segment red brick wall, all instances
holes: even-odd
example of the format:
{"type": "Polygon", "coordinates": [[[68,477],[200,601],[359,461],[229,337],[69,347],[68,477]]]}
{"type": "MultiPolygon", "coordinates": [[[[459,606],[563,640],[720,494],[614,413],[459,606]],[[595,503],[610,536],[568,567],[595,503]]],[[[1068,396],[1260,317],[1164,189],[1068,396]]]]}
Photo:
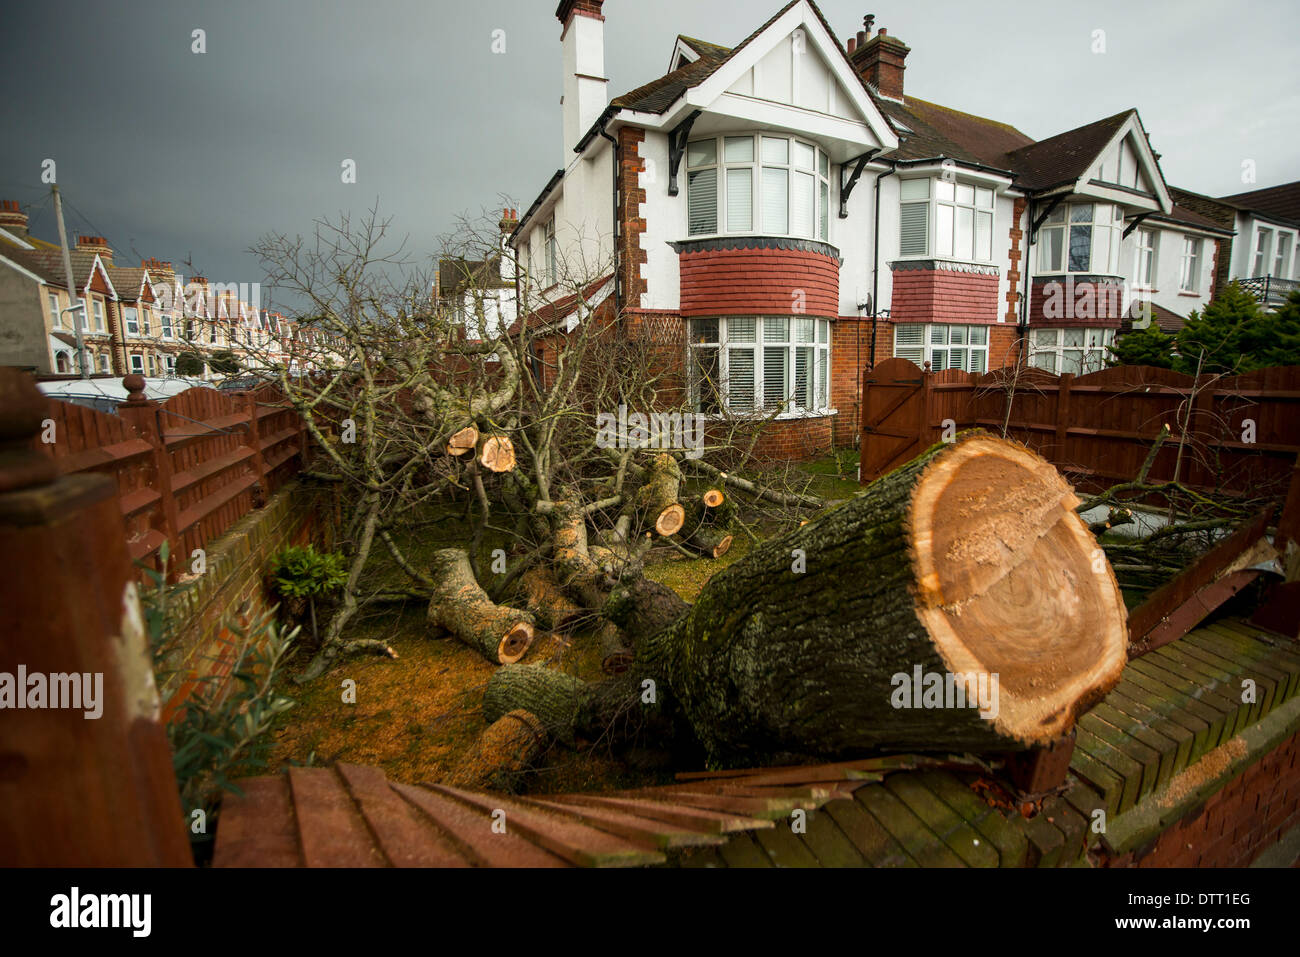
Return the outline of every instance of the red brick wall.
{"type": "Polygon", "coordinates": [[[1275,844],[1286,831],[1300,824],[1300,734],[1297,734],[1249,767],[1195,811],[1164,831],[1150,848],[1105,862],[1110,866],[1137,867],[1237,867],[1249,865],[1262,851],[1275,844]]]}
{"type": "Polygon", "coordinates": [[[838,316],[839,290],[839,262],[834,257],[817,252],[782,249],[704,249],[683,251],[680,255],[681,295],[681,315],[689,316],[764,314],[789,315],[800,313],[827,318],[838,316]]]}
{"type": "Polygon", "coordinates": [[[1009,232],[1010,244],[1008,256],[1010,264],[1008,271],[1009,288],[1006,294],[1007,309],[1004,317],[1006,322],[1014,324],[1019,321],[1018,309],[1022,277],[1021,263],[1023,256],[1020,243],[1024,237],[1024,232],[1021,226],[1027,204],[1025,197],[1014,200],[1012,224],[1009,232]]]}
{"type": "Polygon", "coordinates": [[[833,416],[774,421],[766,424],[754,448],[756,458],[775,461],[807,461],[828,455],[832,447],[833,416]]]}
{"type": "Polygon", "coordinates": [[[623,126],[617,136],[620,150],[619,169],[619,187],[617,203],[619,222],[617,266],[624,307],[638,308],[647,287],[642,275],[640,266],[647,261],[647,255],[641,244],[641,236],[646,230],[646,220],[640,216],[640,206],[647,201],[645,190],[640,187],[639,173],[644,171],[644,161],[639,154],[640,144],[645,140],[645,130],[623,126]]]}
{"type": "Polygon", "coordinates": [[[1118,328],[1124,318],[1122,279],[1115,277],[1051,277],[1031,280],[1029,319],[1030,326],[1039,325],[1069,327],[1118,328]],[[1047,314],[1049,304],[1053,313],[1050,318],[1047,314]],[[1054,292],[1058,285],[1060,292],[1054,292]]]}
{"type": "MultiPolygon", "coordinates": [[[[838,410],[834,426],[836,447],[854,447],[860,417],[859,393],[861,372],[871,363],[871,343],[872,321],[870,317],[841,317],[832,326],[830,399],[832,406],[838,410]]],[[[875,362],[892,357],[893,331],[890,321],[881,317],[877,322],[875,362]]]]}
{"type": "Polygon", "coordinates": [[[997,321],[998,275],[952,271],[941,268],[928,269],[902,268],[897,263],[891,265],[894,270],[890,312],[893,322],[989,323],[997,321]]]}

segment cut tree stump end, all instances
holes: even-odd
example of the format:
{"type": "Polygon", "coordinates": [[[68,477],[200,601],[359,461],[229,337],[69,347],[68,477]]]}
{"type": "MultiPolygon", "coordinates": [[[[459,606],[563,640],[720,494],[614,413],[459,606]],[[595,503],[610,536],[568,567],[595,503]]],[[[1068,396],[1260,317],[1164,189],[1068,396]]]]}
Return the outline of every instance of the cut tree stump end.
{"type": "Polygon", "coordinates": [[[498,649],[498,659],[501,664],[513,664],[523,658],[534,640],[535,632],[533,626],[525,622],[517,622],[503,637],[498,649]]]}
{"type": "Polygon", "coordinates": [[[660,535],[666,537],[676,534],[685,525],[685,509],[680,503],[674,503],[661,511],[655,521],[655,530],[660,535]]]}

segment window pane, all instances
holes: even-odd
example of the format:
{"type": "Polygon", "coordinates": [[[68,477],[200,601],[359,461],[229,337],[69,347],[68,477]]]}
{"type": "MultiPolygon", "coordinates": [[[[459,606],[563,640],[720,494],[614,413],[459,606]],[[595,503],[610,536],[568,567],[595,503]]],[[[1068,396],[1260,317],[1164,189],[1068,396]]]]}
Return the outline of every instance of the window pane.
{"type": "Polygon", "coordinates": [[[960,204],[973,205],[975,192],[974,187],[970,185],[957,184],[955,188],[956,202],[960,204]]]}
{"type": "Polygon", "coordinates": [[[1039,266],[1041,271],[1052,272],[1061,270],[1063,265],[1062,259],[1063,229],[1057,228],[1055,229],[1045,229],[1040,232],[1039,242],[1041,243],[1040,261],[1039,266]]]}
{"type": "Polygon", "coordinates": [[[727,207],[727,229],[733,231],[752,229],[752,169],[748,168],[726,169],[727,207]]]}
{"type": "Polygon", "coordinates": [[[796,318],[791,320],[793,328],[792,331],[792,341],[800,343],[810,343],[814,341],[814,320],[809,318],[796,318]]]}
{"type": "Polygon", "coordinates": [[[1072,272],[1083,272],[1090,269],[1090,251],[1092,226],[1070,226],[1070,238],[1068,270],[1072,272]]]}
{"type": "Polygon", "coordinates": [[[789,160],[789,140],[783,138],[763,137],[761,155],[763,162],[787,164],[789,160]]]}
{"type": "Polygon", "coordinates": [[[819,151],[818,155],[819,171],[820,177],[829,178],[829,162],[827,154],[819,151]]]}
{"type": "Polygon", "coordinates": [[[986,188],[976,188],[976,205],[985,208],[993,208],[993,193],[992,189],[986,188]]]}
{"type": "Polygon", "coordinates": [[[928,338],[931,344],[936,345],[945,345],[948,341],[948,327],[945,325],[929,325],[929,331],[928,338]]]}
{"type": "Polygon", "coordinates": [[[726,321],[726,333],[729,342],[755,342],[756,319],[752,317],[729,317],[726,321]]]}
{"type": "Polygon", "coordinates": [[[794,177],[793,193],[791,197],[791,232],[796,235],[811,237],[814,232],[816,178],[812,173],[795,172],[794,177]]]}
{"type": "Polygon", "coordinates": [[[812,386],[813,388],[812,363],[814,349],[810,347],[800,347],[795,350],[794,389],[795,408],[807,409],[813,407],[812,386]]]}
{"type": "Polygon", "coordinates": [[[935,254],[941,256],[953,256],[953,242],[954,208],[946,205],[939,205],[936,209],[937,216],[935,254]]]}
{"type": "Polygon", "coordinates": [[[948,367],[963,370],[967,370],[967,350],[961,348],[950,350],[948,367]]]}
{"type": "Polygon", "coordinates": [[[1032,356],[1031,363],[1034,367],[1050,372],[1055,373],[1057,366],[1057,357],[1055,352],[1048,351],[1044,352],[1037,352],[1032,356]]]}
{"type": "Polygon", "coordinates": [[[1064,345],[1068,347],[1077,347],[1083,345],[1084,339],[1084,329],[1063,329],[1064,345]]]}
{"type": "Polygon", "coordinates": [[[729,368],[727,385],[728,407],[734,412],[748,412],[754,408],[755,394],[755,355],[753,349],[730,349],[728,355],[729,368]]]}
{"type": "Polygon", "coordinates": [[[1110,240],[1113,229],[1106,227],[1097,227],[1094,231],[1092,262],[1090,267],[1093,271],[1105,273],[1110,269],[1109,255],[1110,251],[1110,240]]]}
{"type": "Polygon", "coordinates": [[[954,249],[954,254],[958,259],[969,260],[973,254],[973,224],[974,212],[971,208],[963,207],[956,207],[956,223],[954,249]]]}
{"type": "Polygon", "coordinates": [[[1065,220],[1065,206],[1059,205],[1045,218],[1045,223],[1051,224],[1054,223],[1063,223],[1065,220]]]}
{"type": "Polygon", "coordinates": [[[1070,206],[1070,222],[1075,223],[1087,223],[1092,221],[1093,213],[1093,204],[1075,204],[1070,206]]]}
{"type": "Polygon", "coordinates": [[[929,203],[905,203],[900,208],[900,255],[925,255],[927,251],[927,226],[929,203]]]}
{"type": "Polygon", "coordinates": [[[982,345],[986,344],[987,338],[987,329],[982,326],[971,326],[969,329],[969,343],[972,345],[982,345]]]}
{"type": "Polygon", "coordinates": [[[1033,330],[1035,346],[1055,346],[1058,342],[1059,330],[1053,329],[1040,328],[1033,330]]]}
{"type": "Polygon", "coordinates": [[[709,233],[717,232],[717,188],[718,178],[716,169],[688,172],[688,228],[690,234],[709,233]]]}
{"type": "Polygon", "coordinates": [[[827,383],[828,351],[820,348],[817,352],[817,381],[816,408],[828,408],[827,383]]]}
{"type": "Polygon", "coordinates": [[[993,218],[991,213],[985,212],[978,212],[976,218],[975,258],[982,261],[992,261],[992,228],[993,218]]]}
{"type": "Polygon", "coordinates": [[[966,327],[959,325],[954,325],[950,327],[950,336],[949,340],[952,345],[964,345],[968,339],[966,337],[967,331],[966,327]]]}
{"type": "Polygon", "coordinates": [[[787,319],[779,317],[765,317],[763,321],[763,339],[767,342],[787,342],[787,319]]]}
{"type": "Polygon", "coordinates": [[[927,199],[929,194],[929,179],[912,179],[900,181],[900,196],[902,200],[927,199]]]}
{"type": "Polygon", "coordinates": [[[705,319],[691,319],[690,324],[691,343],[697,343],[718,342],[719,322],[718,318],[707,318],[705,319]]]}
{"type": "Polygon", "coordinates": [[[762,173],[762,214],[761,227],[765,232],[788,233],[788,204],[789,174],[787,170],[764,167],[762,173]]]}
{"type": "Polygon", "coordinates": [[[1061,365],[1060,370],[1062,374],[1068,373],[1078,375],[1082,370],[1082,364],[1083,354],[1082,350],[1064,350],[1062,354],[1061,365]]]}
{"type": "Polygon", "coordinates": [[[823,320],[817,320],[818,343],[825,344],[828,342],[829,327],[829,321],[823,320]]]}
{"type": "Polygon", "coordinates": [[[819,220],[819,232],[820,238],[824,241],[828,241],[828,228],[829,188],[828,183],[824,181],[820,183],[819,220]]]}
{"type": "Polygon", "coordinates": [[[688,144],[687,159],[688,167],[706,166],[716,163],[716,140],[709,139],[692,142],[688,144]]]}
{"type": "Polygon", "coordinates": [[[794,144],[794,165],[802,169],[813,170],[815,166],[816,151],[814,147],[804,143],[796,141],[794,144]]]}
{"type": "Polygon", "coordinates": [[[763,351],[763,399],[765,408],[782,407],[789,397],[788,386],[788,349],[781,347],[766,347],[763,351]]]}
{"type": "Polygon", "coordinates": [[[895,347],[902,346],[919,345],[923,343],[925,326],[921,324],[900,324],[895,327],[895,347]]]}
{"type": "Polygon", "coordinates": [[[726,163],[749,163],[754,161],[754,142],[751,136],[743,137],[727,137],[725,141],[724,155],[726,163]]]}
{"type": "Polygon", "coordinates": [[[698,410],[704,413],[716,413],[721,411],[719,356],[717,347],[692,348],[692,390],[698,410]]]}
{"type": "Polygon", "coordinates": [[[941,179],[936,181],[935,186],[935,197],[940,200],[952,201],[954,197],[954,183],[941,179]]]}

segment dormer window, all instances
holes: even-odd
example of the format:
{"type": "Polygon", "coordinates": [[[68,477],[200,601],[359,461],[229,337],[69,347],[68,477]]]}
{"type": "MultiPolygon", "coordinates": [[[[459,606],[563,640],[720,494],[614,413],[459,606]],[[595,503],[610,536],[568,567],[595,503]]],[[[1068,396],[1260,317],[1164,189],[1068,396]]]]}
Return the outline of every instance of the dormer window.
{"type": "Polygon", "coordinates": [[[940,257],[966,261],[992,262],[992,252],[994,192],[990,187],[944,179],[917,178],[902,180],[900,184],[900,256],[940,257]]]}
{"type": "Polygon", "coordinates": [[[690,236],[735,233],[791,236],[828,240],[829,156],[812,144],[792,137],[750,134],[692,141],[687,147],[688,227],[690,236]]]}
{"type": "Polygon", "coordinates": [[[1118,267],[1118,249],[1123,218],[1119,207],[1103,203],[1072,203],[1058,205],[1046,219],[1037,236],[1039,251],[1038,272],[1043,273],[1082,273],[1107,274],[1118,267]]]}

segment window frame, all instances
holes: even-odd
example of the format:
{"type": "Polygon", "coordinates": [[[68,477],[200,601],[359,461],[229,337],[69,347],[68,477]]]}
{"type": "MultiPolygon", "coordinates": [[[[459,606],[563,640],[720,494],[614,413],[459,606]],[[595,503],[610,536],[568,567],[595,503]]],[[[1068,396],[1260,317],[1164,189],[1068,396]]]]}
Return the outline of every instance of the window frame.
{"type": "Polygon", "coordinates": [[[1080,375],[1103,370],[1107,367],[1108,347],[1115,342],[1115,329],[1087,327],[1039,326],[1030,330],[1029,343],[1030,349],[1029,366],[1058,375],[1064,374],[1066,352],[1081,353],[1077,369],[1070,370],[1071,374],[1080,375]],[[1066,333],[1081,332],[1083,341],[1077,345],[1066,342],[1066,333]],[[1042,341],[1044,332],[1053,334],[1055,340],[1049,344],[1042,341]],[[1050,366],[1041,363],[1040,356],[1053,356],[1050,366]],[[1098,341],[1092,341],[1092,337],[1097,337],[1098,341]]]}
{"type": "Polygon", "coordinates": [[[543,239],[546,257],[547,283],[547,289],[558,283],[558,272],[555,216],[553,214],[545,224],[543,239]]]}
{"type": "Polygon", "coordinates": [[[139,310],[135,307],[122,305],[123,322],[126,335],[138,337],[140,333],[139,310]]]}
{"type": "Polygon", "coordinates": [[[1184,235],[1183,240],[1183,248],[1180,261],[1179,292],[1189,294],[1199,294],[1199,280],[1201,253],[1203,246],[1203,240],[1199,237],[1184,235]]]}
{"type": "Polygon", "coordinates": [[[1272,257],[1272,253],[1274,230],[1270,228],[1261,226],[1256,228],[1256,240],[1252,263],[1252,278],[1259,278],[1268,275],[1267,268],[1272,257]]]}
{"type": "Polygon", "coordinates": [[[130,353],[129,358],[130,374],[145,375],[145,366],[144,355],[141,353],[130,353]],[[137,369],[137,359],[139,367],[137,369]]]}
{"type": "Polygon", "coordinates": [[[1158,239],[1158,233],[1155,229],[1140,228],[1135,231],[1134,270],[1133,285],[1135,289],[1154,290],[1157,273],[1158,239]],[[1144,257],[1146,261],[1146,278],[1144,282],[1142,275],[1142,268],[1144,257]],[[1144,237],[1150,240],[1149,246],[1144,243],[1144,237]]]}
{"type": "MultiPolygon", "coordinates": [[[[811,138],[771,131],[732,132],[689,140],[686,156],[686,175],[687,235],[692,238],[735,235],[765,235],[829,242],[830,203],[832,198],[829,155],[811,138]],[[698,195],[692,175],[716,170],[713,194],[713,230],[692,230],[690,215],[692,199],[698,195]],[[785,184],[785,229],[768,227],[764,215],[764,174],[767,170],[783,172],[785,184]],[[731,171],[749,170],[749,226],[729,228],[731,171]],[[807,232],[796,232],[794,220],[795,184],[799,175],[812,178],[811,230],[807,232]],[[727,161],[726,154],[728,141],[738,141],[748,139],[751,147],[749,160],[727,161]],[[763,159],[764,140],[782,141],[786,144],[785,161],[763,159]],[[692,163],[692,149],[702,143],[713,143],[712,162],[692,163]],[[812,166],[797,165],[796,157],[800,146],[813,149],[812,166]]],[[[702,195],[699,202],[708,202],[702,195]]]]}
{"type": "Polygon", "coordinates": [[[894,323],[893,356],[912,359],[909,353],[918,352],[920,361],[913,360],[917,366],[923,368],[926,361],[931,362],[931,370],[936,372],[958,367],[951,364],[949,357],[955,348],[961,350],[970,360],[976,355],[983,355],[983,369],[970,368],[975,364],[967,360],[961,367],[962,371],[984,373],[988,372],[991,331],[988,323],[894,323]],[[900,330],[919,330],[920,343],[899,342],[900,330]],[[971,342],[972,330],[982,330],[983,343],[971,342]],[[944,358],[942,364],[937,366],[935,361],[936,349],[943,352],[944,358]],[[960,342],[953,342],[953,332],[955,328],[963,330],[960,342]],[[943,330],[942,341],[934,334],[939,330],[943,330]]]}
{"type": "Polygon", "coordinates": [[[1279,230],[1274,238],[1273,261],[1273,270],[1270,275],[1280,278],[1286,278],[1289,272],[1288,265],[1292,254],[1293,234],[1279,230]]]}
{"type": "Polygon", "coordinates": [[[93,331],[96,333],[106,333],[106,328],[104,301],[97,297],[91,297],[92,311],[94,322],[94,327],[93,331]]]}
{"type": "Polygon", "coordinates": [[[1122,208],[1114,203],[1091,200],[1077,202],[1061,203],[1043,223],[1034,239],[1034,244],[1039,247],[1035,275],[1119,275],[1124,216],[1122,208]],[[1088,229],[1088,262],[1085,268],[1072,270],[1070,240],[1075,229],[1088,229]],[[1095,256],[1099,229],[1107,232],[1107,266],[1098,270],[1095,256]],[[1058,232],[1061,238],[1059,247],[1061,256],[1059,264],[1045,263],[1050,245],[1048,238],[1058,232]],[[1088,219],[1075,219],[1075,210],[1091,206],[1092,211],[1088,219]],[[1101,207],[1110,207],[1110,218],[1106,222],[1097,217],[1101,207]]]}
{"type": "Polygon", "coordinates": [[[777,349],[783,352],[781,377],[785,380],[785,394],[777,418],[813,417],[833,414],[831,358],[832,321],[825,318],[804,316],[744,315],[715,317],[694,317],[687,320],[687,363],[690,405],[692,409],[703,414],[762,418],[772,415],[774,406],[768,404],[765,397],[769,354],[777,349]],[[734,408],[730,370],[733,351],[750,353],[753,381],[749,407],[734,408]],[[718,407],[715,411],[702,408],[701,380],[697,375],[700,353],[715,352],[718,381],[715,385],[718,407]],[[806,404],[795,392],[800,350],[806,350],[807,394],[811,395],[811,404],[806,404]],[[752,338],[737,338],[730,327],[733,322],[753,323],[752,338]],[[811,322],[811,340],[796,339],[797,322],[811,322]],[[716,322],[716,335],[712,338],[697,338],[697,329],[716,322]],[[781,338],[770,337],[770,332],[778,328],[775,323],[785,323],[781,338]]]}

